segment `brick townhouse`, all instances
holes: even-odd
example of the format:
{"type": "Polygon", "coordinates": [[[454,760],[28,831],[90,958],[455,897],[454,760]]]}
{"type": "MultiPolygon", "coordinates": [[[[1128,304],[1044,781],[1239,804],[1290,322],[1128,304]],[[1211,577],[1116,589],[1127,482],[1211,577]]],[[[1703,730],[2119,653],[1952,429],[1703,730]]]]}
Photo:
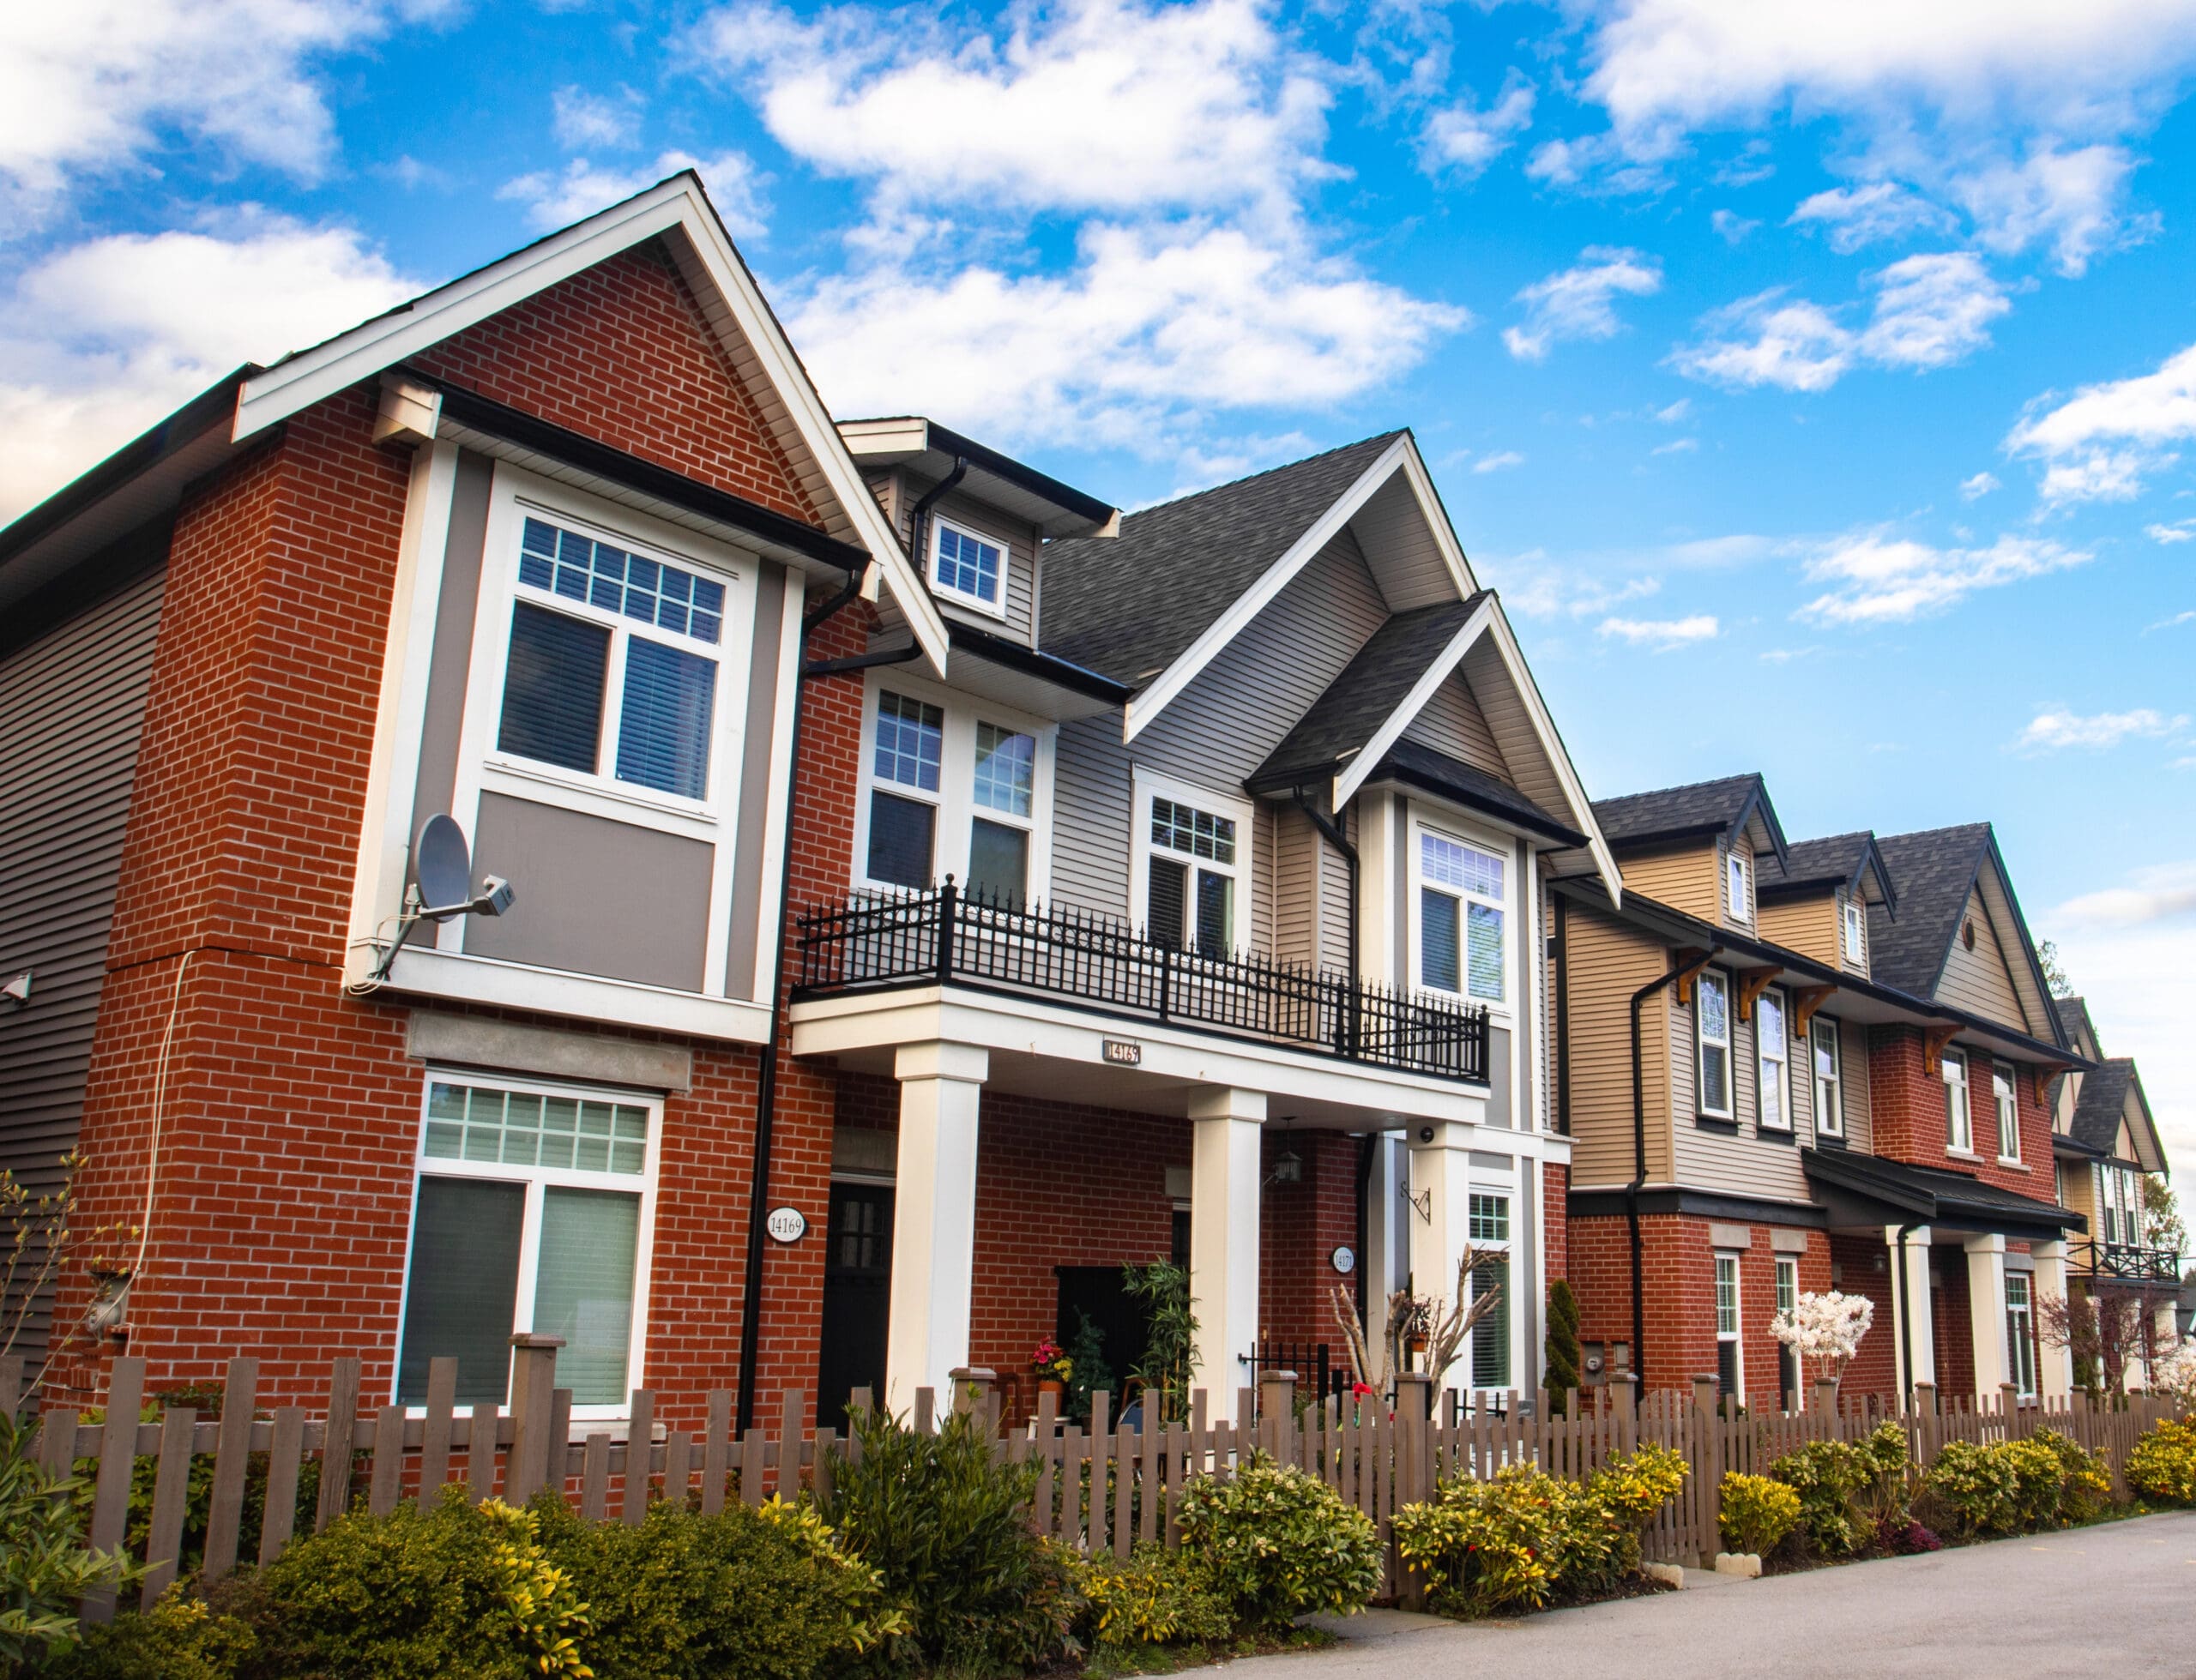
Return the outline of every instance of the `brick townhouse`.
{"type": "Polygon", "coordinates": [[[1563,1267],[1567,1140],[1552,1125],[1550,994],[1538,928],[1558,868],[1623,901],[1616,866],[1496,599],[1478,587],[1409,433],[1392,433],[1131,516],[924,418],[834,423],[692,176],[680,176],[311,349],[238,371],[0,534],[0,679],[13,839],[0,880],[0,969],[31,973],[27,1004],[0,1019],[0,1148],[29,1177],[80,1147],[85,1223],[136,1228],[51,1304],[62,1329],[96,1319],[56,1374],[86,1395],[116,1349],[147,1356],[156,1385],[214,1377],[231,1354],[256,1355],[268,1399],[305,1400],[331,1357],[358,1356],[369,1402],[423,1400],[430,1358],[455,1356],[461,1401],[502,1401],[513,1333],[555,1334],[578,1417],[613,1418],[643,1383],[682,1420],[718,1385],[756,1396],[878,1382],[896,1406],[971,1361],[1020,1370],[1035,1340],[1089,1313],[1125,1371],[1142,1330],[1119,1295],[1124,1262],[1185,1258],[1199,1317],[1199,1382],[1228,1394],[1275,1340],[1335,1342],[1330,1293],[1447,1280],[1465,1243],[1502,1250],[1506,1305],[1479,1330],[1455,1380],[1495,1391],[1536,1380],[1543,1280],[1563,1267]]]}

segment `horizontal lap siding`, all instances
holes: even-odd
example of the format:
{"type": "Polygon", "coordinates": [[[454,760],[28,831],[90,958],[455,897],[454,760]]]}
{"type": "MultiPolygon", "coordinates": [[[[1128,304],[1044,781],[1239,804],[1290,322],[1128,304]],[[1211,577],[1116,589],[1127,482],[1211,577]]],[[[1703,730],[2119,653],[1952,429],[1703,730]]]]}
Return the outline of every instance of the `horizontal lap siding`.
{"type": "Polygon", "coordinates": [[[1720,921],[1721,896],[1715,847],[1707,846],[1622,859],[1620,867],[1626,888],[1712,924],[1720,921]]]}
{"type": "MultiPolygon", "coordinates": [[[[34,976],[29,1004],[6,1015],[0,1036],[0,1165],[34,1195],[52,1193],[63,1182],[60,1158],[76,1146],[166,574],[154,571],[10,655],[0,668],[0,979],[29,969],[34,976]]],[[[45,1346],[46,1306],[38,1306],[14,1351],[36,1359],[45,1346]]]]}
{"type": "MultiPolygon", "coordinates": [[[[1574,1188],[1629,1183],[1633,1172],[1630,997],[1633,991],[1668,971],[1664,949],[1603,915],[1574,904],[1566,913],[1568,1005],[1574,1188]]],[[[1659,997],[1643,1009],[1642,1038],[1650,1180],[1667,1180],[1671,1169],[1668,1118],[1668,1036],[1659,997]]]]}
{"type": "Polygon", "coordinates": [[[1508,783],[1511,774],[1493,731],[1466,679],[1458,672],[1442,683],[1403,732],[1404,738],[1445,753],[1508,783]]]}
{"type": "MultiPolygon", "coordinates": [[[[1038,534],[1035,526],[956,489],[942,497],[928,511],[930,523],[942,518],[975,534],[1005,545],[1004,618],[996,630],[1022,643],[1032,642],[1036,605],[1038,534]]],[[[916,539],[911,528],[914,505],[939,481],[902,473],[896,474],[892,508],[896,525],[911,549],[916,539]]],[[[926,533],[917,560],[927,580],[931,557],[931,539],[926,533]]]]}
{"type": "Polygon", "coordinates": [[[1764,939],[1830,966],[1839,963],[1837,900],[1833,894],[1825,894],[1791,901],[1759,905],[1758,933],[1764,939]]]}
{"type": "Polygon", "coordinates": [[[1752,1021],[1738,1019],[1738,987],[1734,978],[1731,988],[1733,1043],[1733,1107],[1740,1129],[1736,1135],[1695,1124],[1696,1050],[1692,1009],[1674,1004],[1671,1011],[1672,1052],[1677,1069],[1676,1087],[1680,1093],[1676,1130],[1679,1184],[1729,1194],[1806,1201],[1810,1194],[1798,1159],[1798,1147],[1813,1141],[1811,1085],[1797,1046],[1788,1045],[1788,1080],[1794,1125],[1793,1140],[1765,1139],[1759,1130],[1759,1007],[1752,1021]]]}
{"type": "Polygon", "coordinates": [[[2004,950],[1978,894],[1970,894],[1964,924],[1974,927],[1976,937],[1972,951],[1967,948],[1961,933],[1956,931],[1934,996],[1945,1003],[2022,1031],[2032,1031],[2019,1005],[2004,950]]]}

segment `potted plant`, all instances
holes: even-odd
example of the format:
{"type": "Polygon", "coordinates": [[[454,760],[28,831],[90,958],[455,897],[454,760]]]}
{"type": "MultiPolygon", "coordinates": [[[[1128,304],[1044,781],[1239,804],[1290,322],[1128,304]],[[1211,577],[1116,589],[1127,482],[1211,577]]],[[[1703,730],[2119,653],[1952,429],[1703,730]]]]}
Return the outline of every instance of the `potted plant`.
{"type": "Polygon", "coordinates": [[[1067,1383],[1073,1375],[1073,1362],[1058,1343],[1048,1337],[1041,1340],[1032,1352],[1032,1369],[1037,1382],[1037,1392],[1041,1397],[1048,1394],[1059,1400],[1064,1398],[1067,1383]]]}

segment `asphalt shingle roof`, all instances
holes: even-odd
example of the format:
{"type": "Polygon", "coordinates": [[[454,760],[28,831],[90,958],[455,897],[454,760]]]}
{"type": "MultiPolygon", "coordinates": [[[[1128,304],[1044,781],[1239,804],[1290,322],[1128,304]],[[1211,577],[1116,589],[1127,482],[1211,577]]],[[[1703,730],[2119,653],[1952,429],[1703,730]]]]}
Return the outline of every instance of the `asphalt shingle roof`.
{"type": "Polygon", "coordinates": [[[1169,665],[1259,579],[1402,434],[1392,431],[1123,517],[1119,536],[1056,541],[1045,548],[1039,643],[1046,652],[1137,688],[1169,665]]]}
{"type": "Polygon", "coordinates": [[[1512,820],[1519,825],[1572,846],[1584,845],[1586,837],[1498,778],[1429,746],[1407,740],[1398,740],[1384,756],[1375,775],[1391,771],[1402,778],[1450,794],[1463,803],[1512,820]]]}
{"type": "Polygon", "coordinates": [[[1592,809],[1604,837],[1613,846],[1719,825],[1728,828],[1738,819],[1759,783],[1758,774],[1745,774],[1598,801],[1592,809]]]}
{"type": "Polygon", "coordinates": [[[2132,1058],[2107,1058],[2083,1077],[2069,1130],[2076,1140],[2109,1156],[2114,1154],[2128,1089],[2135,1076],[2135,1064],[2132,1058]]]}
{"type": "Polygon", "coordinates": [[[1469,619],[1487,592],[1481,591],[1462,601],[1447,602],[1392,615],[1370,638],[1249,780],[1252,787],[1284,786],[1297,774],[1308,780],[1332,771],[1344,758],[1365,748],[1469,619]]]}
{"type": "Polygon", "coordinates": [[[2084,1038],[2102,1055],[2101,1039],[2087,1010],[2085,999],[2079,997],[2054,998],[2054,1009],[2070,1044],[2079,1046],[2084,1038]]]}
{"type": "Polygon", "coordinates": [[[1899,906],[1896,920],[1874,905],[1868,912],[1872,973],[1879,980],[1923,998],[1931,997],[1961,920],[1989,836],[1988,824],[1975,823],[1878,839],[1878,846],[1891,873],[1899,906]]]}
{"type": "Polygon", "coordinates": [[[1935,1213],[1963,1225],[1971,1220],[1987,1229],[1994,1220],[2010,1220],[2023,1225],[2079,1229],[2083,1219],[2053,1201],[2023,1196],[1961,1172],[1897,1160],[1861,1152],[1811,1148],[1803,1153],[1803,1168],[1811,1178],[1881,1196],[1897,1205],[1935,1204],[1935,1213]]]}
{"type": "Polygon", "coordinates": [[[1781,879],[1792,882],[1849,880],[1858,868],[1871,836],[1866,830],[1789,843],[1781,879]]]}

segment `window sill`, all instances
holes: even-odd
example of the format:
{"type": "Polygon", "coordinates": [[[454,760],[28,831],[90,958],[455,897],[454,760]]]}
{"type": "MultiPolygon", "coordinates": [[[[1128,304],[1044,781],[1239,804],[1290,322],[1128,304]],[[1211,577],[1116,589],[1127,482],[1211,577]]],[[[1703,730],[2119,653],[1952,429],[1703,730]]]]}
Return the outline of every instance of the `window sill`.
{"type": "Polygon", "coordinates": [[[1696,1116],[1694,1123],[1697,1129],[1728,1135],[1737,1135],[1741,1128],[1736,1119],[1703,1114],[1696,1116]]]}
{"type": "Polygon", "coordinates": [[[1004,605],[994,605],[978,597],[947,587],[932,579],[932,593],[941,605],[953,606],[999,623],[1006,622],[1007,614],[1004,605]]]}
{"type": "Polygon", "coordinates": [[[1815,1147],[1843,1151],[1850,1147],[1848,1140],[1843,1135],[1818,1132],[1815,1138],[1815,1147]]]}
{"type": "Polygon", "coordinates": [[[1796,1135],[1794,1129],[1781,1127],[1764,1127],[1757,1126],[1757,1135],[1761,1141],[1785,1145],[1796,1144],[1796,1135]]]}
{"type": "Polygon", "coordinates": [[[2019,1159],[2000,1155],[1996,1160],[1996,1165],[2001,1167],[2028,1173],[2032,1169],[2019,1159]]]}
{"type": "Polygon", "coordinates": [[[1948,1147],[1946,1153],[1949,1158],[1981,1163],[1982,1158],[1973,1150],[1948,1147]]]}
{"type": "Polygon", "coordinates": [[[696,824],[715,825],[719,819],[712,808],[703,802],[686,800],[673,795],[655,795],[612,779],[558,771],[556,768],[492,754],[482,760],[484,769],[497,774],[581,795],[663,816],[675,817],[696,824]]]}

